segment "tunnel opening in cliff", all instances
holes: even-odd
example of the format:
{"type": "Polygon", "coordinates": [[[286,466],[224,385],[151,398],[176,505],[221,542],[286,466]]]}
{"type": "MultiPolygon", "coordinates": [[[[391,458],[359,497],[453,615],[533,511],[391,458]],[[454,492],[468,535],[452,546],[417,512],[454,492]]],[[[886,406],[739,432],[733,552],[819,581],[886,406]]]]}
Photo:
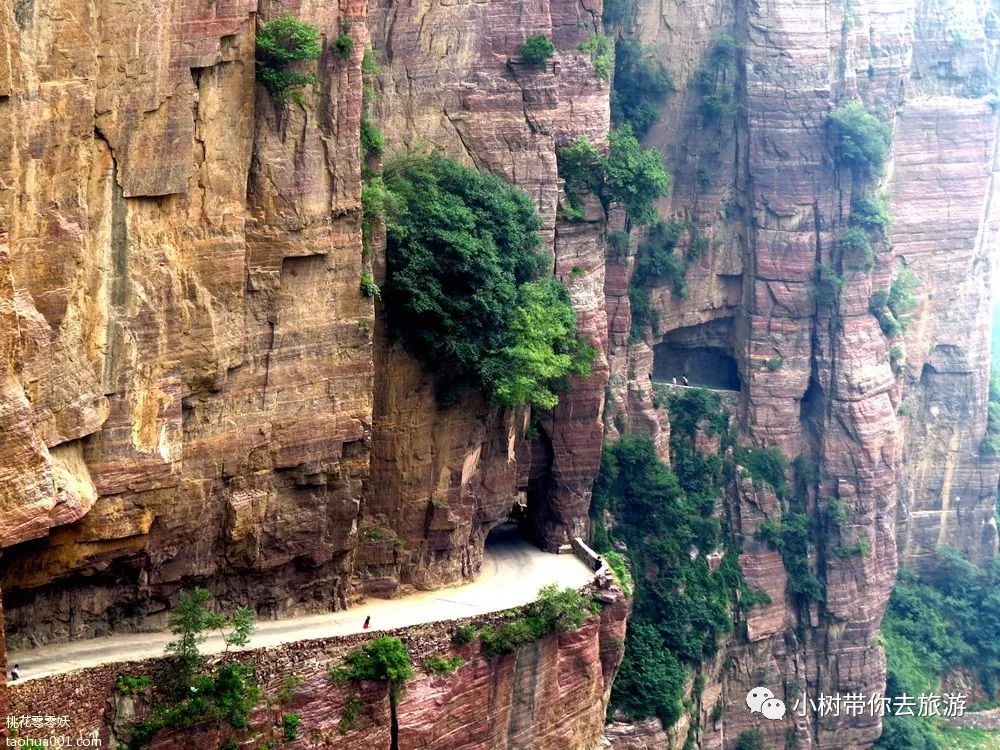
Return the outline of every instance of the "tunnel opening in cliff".
{"type": "Polygon", "coordinates": [[[675,329],[664,335],[660,343],[654,347],[653,379],[662,382],[683,382],[686,377],[688,384],[717,390],[740,391],[742,385],[737,361],[732,352],[731,338],[732,318],[724,318],[703,324],[675,329]]]}
{"type": "Polygon", "coordinates": [[[552,473],[555,456],[551,438],[541,425],[534,425],[537,435],[523,444],[521,452],[523,467],[517,487],[521,494],[511,510],[521,535],[543,549],[549,549],[558,546],[559,523],[551,505],[555,487],[552,473]]]}

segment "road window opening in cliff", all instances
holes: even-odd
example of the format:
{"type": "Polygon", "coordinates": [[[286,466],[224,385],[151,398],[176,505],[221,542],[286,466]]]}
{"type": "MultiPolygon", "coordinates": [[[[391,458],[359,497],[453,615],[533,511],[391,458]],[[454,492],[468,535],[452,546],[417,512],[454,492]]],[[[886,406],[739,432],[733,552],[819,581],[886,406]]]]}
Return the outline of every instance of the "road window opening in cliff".
{"type": "Polygon", "coordinates": [[[741,385],[737,362],[725,349],[713,347],[689,347],[665,341],[654,348],[654,380],[660,382],[684,384],[717,390],[740,391],[741,385]]]}
{"type": "Polygon", "coordinates": [[[653,379],[658,382],[684,384],[717,390],[741,391],[741,381],[737,362],[731,352],[732,318],[720,318],[702,324],[675,329],[665,334],[660,343],[654,347],[653,379]]]}

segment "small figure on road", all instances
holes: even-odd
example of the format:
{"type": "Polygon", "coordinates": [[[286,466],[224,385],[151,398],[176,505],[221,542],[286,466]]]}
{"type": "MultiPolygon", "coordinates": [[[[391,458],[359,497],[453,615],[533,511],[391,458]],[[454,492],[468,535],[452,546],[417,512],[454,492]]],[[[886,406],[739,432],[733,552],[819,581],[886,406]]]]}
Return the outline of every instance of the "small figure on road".
{"type": "Polygon", "coordinates": [[[11,671],[11,682],[16,681],[20,678],[19,665],[16,663],[11,671]]]}
{"type": "Polygon", "coordinates": [[[677,385],[677,378],[675,377],[672,378],[672,383],[673,385],[677,385]]]}
{"type": "Polygon", "coordinates": [[[363,626],[363,629],[368,629],[370,624],[371,616],[366,616],[363,626]]]}
{"type": "Polygon", "coordinates": [[[688,376],[684,375],[682,377],[682,381],[684,386],[688,386],[689,384],[688,376]]]}

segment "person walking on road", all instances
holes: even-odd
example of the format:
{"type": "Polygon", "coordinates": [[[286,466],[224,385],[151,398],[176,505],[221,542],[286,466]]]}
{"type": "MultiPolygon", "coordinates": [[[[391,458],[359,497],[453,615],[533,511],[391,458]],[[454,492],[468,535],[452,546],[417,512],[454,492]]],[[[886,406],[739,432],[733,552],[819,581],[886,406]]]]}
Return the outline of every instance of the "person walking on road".
{"type": "Polygon", "coordinates": [[[688,386],[689,384],[688,376],[684,375],[682,377],[682,382],[684,386],[688,386]]]}
{"type": "Polygon", "coordinates": [[[11,681],[17,681],[20,676],[19,668],[19,664],[15,664],[11,672],[11,681]]]}
{"type": "Polygon", "coordinates": [[[366,616],[363,626],[363,629],[367,630],[368,629],[370,624],[371,616],[366,616]]]}

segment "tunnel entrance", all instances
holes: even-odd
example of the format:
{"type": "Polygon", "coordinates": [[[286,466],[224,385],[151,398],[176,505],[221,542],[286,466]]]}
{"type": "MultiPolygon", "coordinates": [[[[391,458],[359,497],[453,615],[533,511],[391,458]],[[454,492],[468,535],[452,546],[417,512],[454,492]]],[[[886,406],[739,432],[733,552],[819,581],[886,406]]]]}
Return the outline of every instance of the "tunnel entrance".
{"type": "Polygon", "coordinates": [[[666,334],[661,342],[654,347],[654,362],[653,377],[655,381],[684,383],[686,377],[688,385],[720,390],[739,391],[741,386],[738,364],[731,352],[730,335],[732,319],[727,318],[700,325],[677,329],[666,334]]]}

